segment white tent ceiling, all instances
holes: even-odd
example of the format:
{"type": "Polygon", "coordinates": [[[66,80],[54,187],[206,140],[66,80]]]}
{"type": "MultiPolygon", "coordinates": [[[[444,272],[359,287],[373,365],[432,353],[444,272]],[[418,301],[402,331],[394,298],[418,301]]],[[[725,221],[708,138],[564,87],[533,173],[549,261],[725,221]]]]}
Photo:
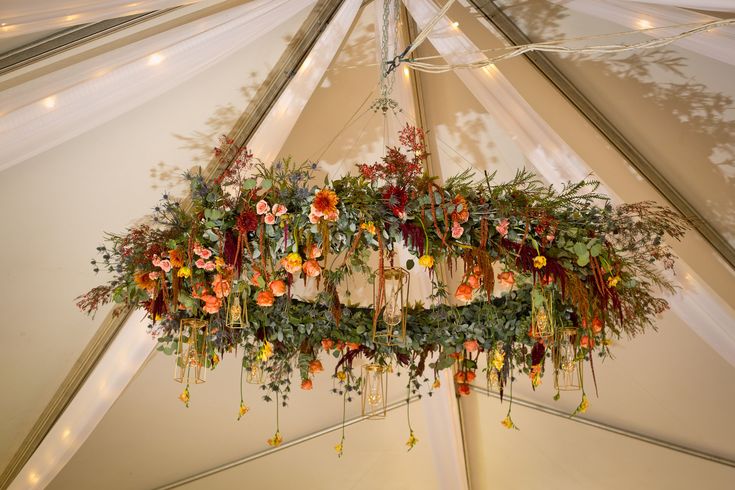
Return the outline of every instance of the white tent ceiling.
{"type": "MultiPolygon", "coordinates": [[[[228,131],[308,14],[308,8],[281,23],[269,33],[150,100],[0,173],[1,266],[4,274],[1,342],[6,348],[2,361],[3,418],[0,422],[0,463],[7,464],[95,331],[105,310],[93,321],[75,311],[72,299],[98,281],[85,267],[103,231],[120,230],[148,211],[163,190],[176,190],[178,171],[206,162],[217,135],[228,131]]],[[[225,488],[245,484],[269,484],[274,488],[460,488],[458,467],[467,463],[472,488],[584,487],[687,488],[705,480],[709,489],[735,486],[735,469],[517,406],[514,418],[522,431],[506,431],[499,424],[505,405],[477,393],[461,402],[467,461],[458,463],[457,430],[437,415],[451,395],[448,383],[438,393],[445,398],[412,403],[412,418],[420,443],[405,454],[405,407],[394,410],[384,422],[360,422],[348,428],[345,457],[338,461],[332,449],[339,435],[334,431],[186,484],[183,488],[225,488]]],[[[239,373],[235,359],[226,359],[202,387],[192,391],[192,407],[185,411],[176,397],[180,388],[170,381],[170,359],[160,354],[151,357],[51,484],[50,488],[155,488],[263,452],[273,429],[274,405],[261,402],[249,386],[250,414],[236,423],[239,373]]],[[[666,56],[680,57],[679,73],[649,65],[645,57],[626,60],[557,59],[558,66],[732,243],[734,234],[732,147],[735,143],[732,80],[735,68],[676,46],[666,56]],[[694,92],[676,88],[701,83],[694,92]]],[[[588,418],[734,461],[735,424],[731,422],[733,364],[718,354],[691,316],[683,322],[677,310],[662,317],[658,331],[615,346],[616,359],[597,368],[601,397],[593,399],[588,418]]],[[[333,172],[348,172],[352,164],[375,160],[383,145],[383,116],[367,114],[328,144],[376,85],[374,4],[368,4],[287,137],[280,154],[319,159],[333,172]]],[[[467,166],[498,171],[501,179],[528,164],[527,155],[492,112],[453,74],[421,76],[425,115],[437,170],[448,176],[467,166]]],[[[519,58],[497,67],[544,122],[623,200],[661,198],[527,61],[519,58]]],[[[685,282],[719,300],[721,328],[735,336],[734,273],[695,232],[676,251],[691,268],[681,271],[685,282]]],[[[508,14],[535,40],[623,30],[618,25],[541,0],[521,3],[508,1],[508,14]]],[[[319,388],[330,381],[325,376],[310,394],[298,393],[281,415],[286,442],[340,424],[341,399],[319,388]]],[[[477,12],[458,2],[448,16],[473,43],[486,50],[500,42],[477,12]]],[[[555,403],[548,385],[534,394],[522,379],[515,388],[519,397],[571,412],[578,401],[567,397],[555,403]]],[[[193,12],[218,5],[213,0],[188,7],[193,12]]],[[[391,399],[399,401],[406,395],[392,382],[391,399]]],[[[418,52],[423,56],[437,54],[428,41],[418,52]]],[[[347,418],[358,415],[353,403],[347,418]]]]}

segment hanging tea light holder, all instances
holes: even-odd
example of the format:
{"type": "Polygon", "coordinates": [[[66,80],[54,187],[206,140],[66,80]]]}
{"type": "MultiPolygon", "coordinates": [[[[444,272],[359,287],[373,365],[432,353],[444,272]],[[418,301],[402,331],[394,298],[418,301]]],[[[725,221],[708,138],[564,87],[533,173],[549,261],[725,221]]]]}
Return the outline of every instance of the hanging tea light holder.
{"type": "Polygon", "coordinates": [[[370,363],[362,366],[362,415],[370,419],[381,419],[385,418],[387,411],[387,386],[388,382],[389,366],[376,363],[370,363]]]}
{"type": "Polygon", "coordinates": [[[209,363],[207,358],[208,336],[208,322],[204,320],[195,318],[185,318],[180,321],[180,325],[175,360],[174,380],[180,383],[186,381],[187,385],[191,382],[198,384],[206,382],[207,368],[209,363]]]}
{"type": "Polygon", "coordinates": [[[571,391],[580,390],[582,386],[582,372],[580,360],[577,357],[578,350],[576,345],[578,329],[574,328],[563,328],[560,333],[557,342],[552,351],[555,371],[554,372],[554,385],[557,390],[564,391],[571,391]]]}
{"type": "MultiPolygon", "coordinates": [[[[373,329],[372,341],[378,344],[388,346],[405,345],[406,337],[407,304],[410,290],[410,275],[407,270],[399,267],[392,267],[383,270],[384,286],[382,290],[383,297],[382,322],[386,325],[382,329],[375,325],[373,329]]],[[[375,297],[373,304],[376,304],[375,297]]]]}

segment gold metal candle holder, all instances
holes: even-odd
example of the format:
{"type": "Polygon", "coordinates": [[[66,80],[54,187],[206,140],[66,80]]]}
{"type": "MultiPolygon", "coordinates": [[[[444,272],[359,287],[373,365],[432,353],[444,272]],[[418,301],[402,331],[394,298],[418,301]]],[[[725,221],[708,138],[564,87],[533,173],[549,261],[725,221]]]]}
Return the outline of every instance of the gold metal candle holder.
{"type": "Polygon", "coordinates": [[[374,328],[372,338],[375,343],[389,346],[398,345],[404,345],[406,340],[406,327],[407,305],[410,288],[410,275],[406,269],[393,267],[384,270],[383,307],[382,317],[385,324],[385,329],[378,329],[377,324],[374,328]],[[396,328],[400,324],[400,330],[396,328]]]}
{"type": "Polygon", "coordinates": [[[253,363],[248,367],[246,369],[246,383],[260,385],[264,384],[265,378],[265,373],[261,366],[257,363],[253,363]]]}
{"type": "Polygon", "coordinates": [[[208,322],[197,318],[187,318],[181,320],[179,330],[177,348],[175,358],[174,380],[180,383],[186,382],[188,384],[193,380],[196,385],[206,381],[207,367],[207,356],[208,322]]]}
{"type": "Polygon", "coordinates": [[[529,335],[534,338],[539,338],[547,340],[552,338],[554,334],[553,297],[551,291],[547,296],[542,290],[537,296],[535,289],[532,298],[532,310],[531,323],[529,335]]]}
{"type": "Polygon", "coordinates": [[[370,419],[380,419],[385,418],[387,411],[387,397],[388,367],[380,364],[371,363],[362,366],[362,415],[370,419]]]}
{"type": "Polygon", "coordinates": [[[577,351],[576,342],[578,330],[574,328],[565,328],[561,330],[557,345],[553,348],[554,362],[554,385],[557,390],[564,391],[572,391],[581,389],[582,381],[582,371],[580,363],[577,359],[577,351]]]}

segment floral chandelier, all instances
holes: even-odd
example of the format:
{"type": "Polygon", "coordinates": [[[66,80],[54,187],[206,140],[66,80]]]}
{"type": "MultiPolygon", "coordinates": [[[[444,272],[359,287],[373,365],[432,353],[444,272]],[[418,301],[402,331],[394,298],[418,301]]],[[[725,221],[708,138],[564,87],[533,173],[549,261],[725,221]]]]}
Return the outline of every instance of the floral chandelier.
{"type": "MultiPolygon", "coordinates": [[[[687,228],[685,220],[669,209],[647,202],[613,206],[592,181],[569,183],[560,190],[544,185],[531,172],[521,171],[508,183],[494,183],[493,175],[464,172],[440,183],[422,170],[428,154],[422,130],[407,126],[400,132],[399,147],[389,148],[380,163],[358,166],[359,173],[314,186],[315,164],[296,165],[290,159],[268,167],[225,138],[215,155],[233,162],[215,182],[208,182],[198,173],[186,174],[192,197],[187,206],[165,195],[150,224],[136,226],[119,235],[109,235],[93,268],[113,274],[112,280],[79,298],[78,306],[90,314],[109,301],[146,309],[161,351],[175,358],[175,380],[186,385],[179,398],[189,406],[191,383],[201,383],[222,357],[239,355],[247,382],[262,385],[266,400],[276,399],[276,409],[287,401],[292,379],[297,372],[303,390],[311,390],[322,367],[320,356],[331,355],[338,360],[332,376],[344,403],[359,396],[365,417],[380,418],[386,414],[388,373],[399,366],[408,372],[407,394],[440,388],[439,371],[453,368],[456,394],[467,395],[479,375],[502,396],[521,372],[535,388],[550,374],[557,392],[578,389],[583,395],[575,413],[587,410],[583,362],[593,367],[593,355],[608,356],[610,339],[642,333],[669,306],[657,293],[674,291],[661,269],[673,269],[674,256],[665,238],[681,239],[687,228]],[[357,305],[349,301],[348,278],[372,285],[371,304],[357,305]],[[409,300],[411,275],[431,283],[432,294],[413,303],[409,300]],[[316,294],[309,301],[296,292],[297,282],[316,294]],[[450,292],[443,271],[460,280],[457,289],[450,292]],[[398,264],[398,250],[404,248],[414,257],[398,264]],[[479,369],[480,356],[486,357],[486,368],[479,369]]],[[[283,441],[279,428],[268,443],[276,447],[283,441]]],[[[241,396],[238,420],[249,410],[241,396]]],[[[418,441],[409,425],[409,450],[418,441]]],[[[514,428],[509,409],[502,425],[514,428]]],[[[335,448],[342,455],[345,434],[335,448]]]]}

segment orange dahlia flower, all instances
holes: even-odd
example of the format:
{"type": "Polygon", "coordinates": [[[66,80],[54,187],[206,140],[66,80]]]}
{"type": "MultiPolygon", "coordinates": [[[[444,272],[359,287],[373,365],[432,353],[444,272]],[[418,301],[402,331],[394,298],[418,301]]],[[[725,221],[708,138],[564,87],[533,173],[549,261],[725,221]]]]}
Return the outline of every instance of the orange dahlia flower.
{"type": "Polygon", "coordinates": [[[318,191],[312,204],[312,214],[320,217],[324,216],[329,218],[329,217],[337,215],[337,203],[339,202],[339,198],[334,191],[325,188],[318,191]]]}
{"type": "Polygon", "coordinates": [[[269,288],[275,297],[279,297],[284,295],[287,290],[287,286],[283,280],[274,280],[269,283],[269,288]]]}

